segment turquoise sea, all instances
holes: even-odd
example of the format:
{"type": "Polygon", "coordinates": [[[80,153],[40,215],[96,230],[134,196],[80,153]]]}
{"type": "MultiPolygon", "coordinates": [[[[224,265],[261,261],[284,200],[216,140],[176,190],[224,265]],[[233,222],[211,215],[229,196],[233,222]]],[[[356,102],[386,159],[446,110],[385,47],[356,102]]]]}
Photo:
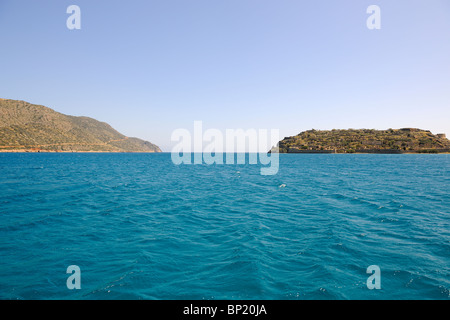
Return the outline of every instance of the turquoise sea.
{"type": "Polygon", "coordinates": [[[293,299],[450,299],[450,155],[281,154],[278,175],[262,176],[258,165],[174,165],[169,154],[40,154],[4,154],[0,156],[0,299],[293,299]],[[66,285],[69,265],[80,266],[81,289],[69,290],[66,285]],[[379,266],[381,289],[367,289],[367,268],[372,265],[379,266]]]}

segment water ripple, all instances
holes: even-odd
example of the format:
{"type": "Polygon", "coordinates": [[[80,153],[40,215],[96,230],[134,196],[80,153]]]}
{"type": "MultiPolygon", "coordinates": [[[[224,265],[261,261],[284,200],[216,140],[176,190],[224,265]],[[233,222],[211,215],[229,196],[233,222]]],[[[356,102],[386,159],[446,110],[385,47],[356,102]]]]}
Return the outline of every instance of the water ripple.
{"type": "Polygon", "coordinates": [[[450,299],[450,198],[448,192],[450,157],[444,155],[280,155],[280,172],[273,176],[261,176],[256,165],[173,165],[168,154],[0,154],[1,175],[0,180],[0,251],[2,255],[0,286],[0,299],[450,299]],[[82,273],[82,290],[66,289],[66,267],[73,264],[80,266],[82,273]],[[383,290],[368,290],[366,285],[368,265],[380,265],[383,290]]]}

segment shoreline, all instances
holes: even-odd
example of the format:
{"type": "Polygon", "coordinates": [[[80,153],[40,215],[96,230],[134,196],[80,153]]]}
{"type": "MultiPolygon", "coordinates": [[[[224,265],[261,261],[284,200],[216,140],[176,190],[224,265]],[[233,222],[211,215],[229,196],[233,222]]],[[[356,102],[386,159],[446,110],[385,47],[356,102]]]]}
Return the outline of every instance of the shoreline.
{"type": "Polygon", "coordinates": [[[162,153],[164,152],[146,151],[60,151],[42,150],[36,151],[38,150],[0,150],[0,153],[162,153]]]}
{"type": "MultiPolygon", "coordinates": [[[[166,152],[162,151],[158,152],[154,151],[63,151],[41,150],[28,150],[24,149],[12,150],[1,150],[0,148],[0,153],[124,153],[161,154],[169,154],[172,152],[166,152]]],[[[391,152],[355,152],[351,153],[341,152],[343,153],[337,152],[283,152],[278,154],[314,154],[331,155],[329,154],[338,155],[364,154],[370,154],[374,155],[379,154],[389,154],[393,155],[406,154],[420,154],[424,155],[437,154],[450,154],[450,152],[416,152],[399,152],[395,153],[391,152]]],[[[250,152],[231,152],[235,154],[243,153],[247,154],[250,152]]],[[[223,152],[224,155],[228,152],[223,152]]],[[[195,152],[189,152],[192,153],[197,153],[195,152]]]]}

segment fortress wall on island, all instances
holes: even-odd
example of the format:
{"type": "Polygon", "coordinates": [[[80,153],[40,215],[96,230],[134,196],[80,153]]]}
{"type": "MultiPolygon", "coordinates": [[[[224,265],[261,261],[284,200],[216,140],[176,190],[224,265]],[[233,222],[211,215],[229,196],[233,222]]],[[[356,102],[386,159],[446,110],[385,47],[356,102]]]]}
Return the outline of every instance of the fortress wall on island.
{"type": "Polygon", "coordinates": [[[358,149],[354,151],[356,152],[354,153],[359,153],[378,154],[394,154],[411,153],[416,153],[414,152],[409,152],[396,149],[358,149]]]}
{"type": "Polygon", "coordinates": [[[286,153],[314,153],[329,154],[336,153],[335,150],[304,150],[296,148],[289,148],[288,152],[286,153]]]}
{"type": "Polygon", "coordinates": [[[351,153],[370,154],[410,154],[433,153],[450,153],[450,142],[444,133],[440,133],[436,135],[432,134],[430,130],[424,130],[416,128],[403,128],[399,129],[376,130],[374,129],[354,129],[310,130],[305,131],[293,136],[286,137],[278,143],[278,147],[281,153],[303,153],[332,154],[336,153],[343,154],[351,153]]]}
{"type": "Polygon", "coordinates": [[[353,152],[341,152],[334,150],[306,150],[290,147],[287,153],[315,154],[342,154],[346,153],[350,154],[354,153],[363,154],[411,154],[434,153],[450,153],[450,148],[440,149],[432,149],[414,150],[410,150],[386,149],[358,149],[353,152]]]}

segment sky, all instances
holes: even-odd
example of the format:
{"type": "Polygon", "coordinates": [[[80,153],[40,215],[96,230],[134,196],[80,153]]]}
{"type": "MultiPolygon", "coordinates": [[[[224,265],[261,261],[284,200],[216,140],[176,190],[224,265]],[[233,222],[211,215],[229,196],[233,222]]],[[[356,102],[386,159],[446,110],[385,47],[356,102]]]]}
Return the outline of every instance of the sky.
{"type": "Polygon", "coordinates": [[[312,129],[320,130],[358,128],[380,129],[414,127],[450,135],[450,1],[446,0],[327,0],[302,1],[298,0],[95,0],[0,0],[0,98],[21,100],[46,106],[64,114],[88,116],[107,123],[123,134],[148,140],[169,152],[176,143],[171,141],[171,133],[180,127],[193,131],[194,121],[202,121],[204,129],[279,129],[281,138],[312,129]],[[66,11],[70,5],[78,5],[81,11],[81,29],[68,30],[66,22],[70,15],[66,11]],[[370,5],[378,5],[381,11],[381,29],[369,29],[365,23],[370,16],[366,11],[370,5]]]}

